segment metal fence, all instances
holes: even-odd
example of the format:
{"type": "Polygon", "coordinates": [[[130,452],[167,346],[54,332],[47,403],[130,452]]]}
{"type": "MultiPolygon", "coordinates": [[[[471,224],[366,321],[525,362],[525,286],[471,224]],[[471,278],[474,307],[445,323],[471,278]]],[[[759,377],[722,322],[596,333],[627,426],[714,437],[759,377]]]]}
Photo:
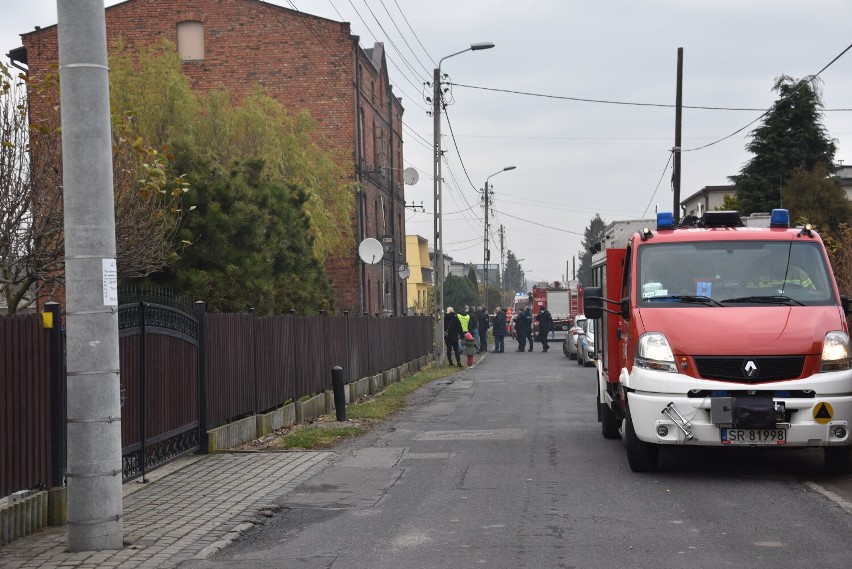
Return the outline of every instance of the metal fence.
{"type": "MultiPolygon", "coordinates": [[[[331,389],[331,368],[341,366],[347,382],[374,375],[432,352],[432,318],[423,316],[382,318],[344,315],[298,316],[294,314],[258,317],[253,312],[238,314],[207,314],[202,303],[188,304],[168,295],[146,296],[123,294],[119,311],[123,464],[125,481],[137,477],[183,454],[196,451],[204,443],[206,430],[244,417],[272,410],[290,401],[331,389]]],[[[53,330],[44,329],[41,315],[0,317],[0,497],[21,489],[62,485],[65,441],[64,388],[65,384],[64,357],[59,306],[54,305],[53,330]]]]}

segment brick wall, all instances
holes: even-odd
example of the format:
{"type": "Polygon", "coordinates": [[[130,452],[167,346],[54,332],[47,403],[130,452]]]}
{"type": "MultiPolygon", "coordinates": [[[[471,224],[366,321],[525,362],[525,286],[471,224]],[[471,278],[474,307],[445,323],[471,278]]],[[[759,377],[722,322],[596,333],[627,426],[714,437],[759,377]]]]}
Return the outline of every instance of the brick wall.
{"type": "MultiPolygon", "coordinates": [[[[351,255],[326,261],[326,269],[333,282],[338,310],[362,311],[361,288],[366,289],[366,275],[362,278],[356,247],[364,237],[378,237],[386,231],[397,235],[397,249],[403,253],[385,261],[387,274],[404,259],[404,203],[400,157],[402,153],[401,127],[402,105],[392,96],[381,43],[368,50],[361,49],[347,22],[336,22],[254,0],[129,0],[106,9],[107,34],[110,50],[119,40],[129,47],[136,45],[157,45],[165,38],[177,44],[177,24],[186,21],[201,21],[204,33],[204,60],[185,61],[183,66],[193,88],[201,92],[226,89],[237,102],[259,84],[291,111],[307,109],[317,122],[323,139],[321,143],[338,156],[345,174],[361,188],[360,202],[365,211],[356,210],[349,222],[352,227],[351,255]],[[358,107],[363,110],[363,153],[359,158],[358,107]],[[370,174],[384,166],[390,177],[370,174]],[[379,205],[384,202],[384,222],[379,205]],[[392,107],[393,119],[388,120],[392,107]]],[[[33,76],[43,74],[58,62],[57,27],[53,26],[23,35],[30,72],[33,76]]],[[[372,307],[381,307],[374,279],[372,307]]],[[[404,299],[397,298],[397,307],[387,307],[398,314],[405,305],[404,299]]],[[[399,290],[399,279],[392,273],[390,288],[399,290]]]]}

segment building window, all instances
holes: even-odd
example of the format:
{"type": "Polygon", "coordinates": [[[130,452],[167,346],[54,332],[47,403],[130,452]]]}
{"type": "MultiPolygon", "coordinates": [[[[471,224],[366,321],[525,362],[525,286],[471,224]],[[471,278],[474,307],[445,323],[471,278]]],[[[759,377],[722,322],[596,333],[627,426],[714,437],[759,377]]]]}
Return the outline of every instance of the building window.
{"type": "Polygon", "coordinates": [[[187,61],[200,60],[204,60],[204,33],[202,21],[184,21],[177,24],[177,44],[178,50],[181,60],[187,61]]]}

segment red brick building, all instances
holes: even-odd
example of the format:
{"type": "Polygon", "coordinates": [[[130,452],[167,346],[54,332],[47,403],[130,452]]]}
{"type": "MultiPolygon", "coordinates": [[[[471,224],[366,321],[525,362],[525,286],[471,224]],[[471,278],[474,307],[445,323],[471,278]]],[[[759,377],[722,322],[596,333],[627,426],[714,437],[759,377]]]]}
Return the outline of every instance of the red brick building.
{"type": "MultiPolygon", "coordinates": [[[[192,87],[201,93],[226,89],[237,102],[259,84],[291,111],[307,109],[316,121],[328,147],[338,157],[345,173],[357,186],[354,213],[349,221],[354,237],[349,254],[326,262],[326,269],[333,282],[336,307],[341,311],[400,314],[406,309],[406,288],[397,271],[405,259],[404,197],[402,175],[402,105],[389,82],[383,45],[377,42],[371,49],[362,49],[347,23],[325,19],[257,0],[129,0],[105,9],[109,49],[120,40],[130,49],[137,45],[158,45],[165,38],[176,44],[192,87]],[[366,266],[358,257],[358,244],[367,237],[387,241],[393,236],[393,245],[380,264],[366,266]]],[[[18,64],[24,64],[31,75],[38,76],[58,62],[57,25],[22,34],[23,47],[9,53],[18,64]]]]}

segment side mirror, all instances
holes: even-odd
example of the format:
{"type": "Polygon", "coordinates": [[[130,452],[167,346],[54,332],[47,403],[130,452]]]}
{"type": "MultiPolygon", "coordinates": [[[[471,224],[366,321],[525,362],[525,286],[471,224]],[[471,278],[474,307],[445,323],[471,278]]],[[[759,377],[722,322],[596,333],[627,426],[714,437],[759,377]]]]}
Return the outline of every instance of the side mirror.
{"type": "Polygon", "coordinates": [[[603,306],[604,300],[602,296],[602,287],[586,287],[584,291],[583,300],[583,309],[586,317],[590,319],[600,319],[603,314],[603,306]]]}

